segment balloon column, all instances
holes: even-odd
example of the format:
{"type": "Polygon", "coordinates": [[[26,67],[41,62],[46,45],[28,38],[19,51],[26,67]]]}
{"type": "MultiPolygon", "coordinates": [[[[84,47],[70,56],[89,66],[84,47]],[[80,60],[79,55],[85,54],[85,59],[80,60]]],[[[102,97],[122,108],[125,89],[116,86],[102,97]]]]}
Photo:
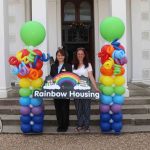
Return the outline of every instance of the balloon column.
{"type": "Polygon", "coordinates": [[[50,56],[48,53],[47,56],[39,50],[33,47],[37,46],[43,42],[46,34],[44,26],[38,22],[34,21],[29,21],[23,25],[20,31],[20,35],[22,40],[25,44],[26,46],[27,47],[17,52],[16,56],[11,56],[9,59],[9,64],[11,65],[11,69],[12,73],[18,77],[20,79],[19,84],[20,88],[19,93],[21,97],[20,96],[19,102],[21,106],[20,111],[21,115],[20,119],[21,125],[21,129],[23,133],[41,133],[43,130],[44,113],[44,109],[43,100],[41,99],[34,98],[32,97],[32,93],[35,89],[39,89],[42,87],[43,81],[42,77],[43,73],[42,69],[43,63],[49,60],[50,56]]]}
{"type": "Polygon", "coordinates": [[[124,47],[117,41],[123,36],[125,29],[125,27],[123,23],[119,18],[115,17],[107,17],[100,25],[100,32],[102,36],[106,41],[111,42],[111,44],[108,44],[103,46],[98,54],[98,56],[102,65],[100,69],[101,75],[99,83],[100,82],[101,83],[100,88],[101,93],[100,118],[100,123],[101,131],[104,132],[109,132],[113,131],[116,133],[120,133],[123,125],[122,122],[123,117],[121,109],[124,102],[124,98],[123,94],[125,93],[125,87],[123,86],[125,82],[125,80],[124,76],[125,70],[123,66],[127,63],[127,59],[124,47]]]}

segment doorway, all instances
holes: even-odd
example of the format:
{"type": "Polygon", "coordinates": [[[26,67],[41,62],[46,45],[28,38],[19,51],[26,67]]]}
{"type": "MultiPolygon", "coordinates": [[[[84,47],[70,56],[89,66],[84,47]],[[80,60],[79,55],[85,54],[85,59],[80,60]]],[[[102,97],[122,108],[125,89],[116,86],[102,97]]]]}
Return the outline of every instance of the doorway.
{"type": "Polygon", "coordinates": [[[94,71],[95,65],[95,59],[94,54],[95,56],[94,43],[94,27],[93,0],[62,0],[61,4],[62,24],[62,44],[65,50],[67,51],[68,55],[68,62],[71,63],[72,63],[73,58],[73,54],[76,50],[76,49],[80,47],[84,47],[87,51],[89,56],[90,63],[91,61],[93,68],[94,71]]]}

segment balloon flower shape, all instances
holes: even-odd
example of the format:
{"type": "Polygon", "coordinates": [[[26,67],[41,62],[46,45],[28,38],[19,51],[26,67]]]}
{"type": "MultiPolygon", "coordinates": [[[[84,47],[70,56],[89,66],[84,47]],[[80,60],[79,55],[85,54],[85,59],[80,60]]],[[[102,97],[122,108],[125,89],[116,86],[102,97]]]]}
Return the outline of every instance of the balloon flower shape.
{"type": "Polygon", "coordinates": [[[11,56],[9,59],[9,63],[11,67],[12,74],[16,75],[20,80],[19,83],[20,88],[19,93],[20,97],[19,102],[21,106],[20,111],[20,115],[21,113],[20,119],[21,129],[23,133],[42,133],[43,131],[44,114],[44,110],[43,99],[38,98],[34,98],[33,99],[32,94],[35,89],[39,89],[42,87],[43,83],[42,74],[43,76],[42,66],[43,68],[43,63],[48,61],[50,59],[50,55],[42,53],[42,51],[36,48],[35,47],[39,45],[44,41],[46,34],[45,28],[44,27],[41,23],[34,21],[31,21],[27,22],[21,27],[20,34],[22,40],[26,46],[21,50],[16,53],[16,56],[11,56]]]}
{"type": "Polygon", "coordinates": [[[123,125],[122,121],[123,117],[122,110],[121,111],[123,102],[124,104],[124,100],[125,86],[124,88],[125,80],[124,76],[125,71],[124,66],[127,63],[127,59],[125,49],[118,41],[123,35],[125,30],[125,28],[124,24],[119,18],[115,17],[109,17],[105,19],[104,19],[100,25],[100,32],[101,36],[107,41],[112,43],[110,44],[104,45],[101,49],[98,54],[98,56],[102,65],[100,69],[101,75],[99,79],[100,85],[99,90],[100,88],[101,93],[100,104],[100,125],[101,131],[105,133],[114,131],[114,133],[118,134],[121,132],[123,125]]]}

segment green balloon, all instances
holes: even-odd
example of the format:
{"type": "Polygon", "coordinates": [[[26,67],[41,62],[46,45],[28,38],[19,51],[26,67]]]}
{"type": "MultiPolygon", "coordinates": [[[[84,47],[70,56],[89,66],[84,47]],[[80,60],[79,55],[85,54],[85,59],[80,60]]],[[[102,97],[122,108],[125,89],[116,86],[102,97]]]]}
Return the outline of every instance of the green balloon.
{"type": "Polygon", "coordinates": [[[31,90],[28,88],[20,88],[19,93],[20,96],[23,97],[27,97],[31,95],[32,94],[32,90],[31,90]]]}
{"type": "Polygon", "coordinates": [[[101,90],[102,92],[104,85],[100,85],[99,88],[100,92],[101,90]]]}
{"type": "Polygon", "coordinates": [[[113,94],[114,92],[114,88],[111,86],[104,86],[102,91],[103,93],[104,94],[109,96],[113,94]]]}
{"type": "Polygon", "coordinates": [[[39,45],[44,41],[46,34],[46,32],[44,26],[40,23],[36,21],[30,21],[28,22],[27,22],[21,27],[20,34],[22,41],[28,46],[34,46],[34,47],[39,45]]]}
{"type": "Polygon", "coordinates": [[[119,95],[123,95],[125,92],[125,87],[121,86],[116,86],[114,89],[115,94],[119,95]]]}
{"type": "Polygon", "coordinates": [[[120,39],[123,35],[125,31],[125,26],[122,20],[116,17],[109,17],[105,19],[104,19],[100,25],[100,32],[102,37],[106,40],[110,42],[111,42],[117,39],[120,39]]]}

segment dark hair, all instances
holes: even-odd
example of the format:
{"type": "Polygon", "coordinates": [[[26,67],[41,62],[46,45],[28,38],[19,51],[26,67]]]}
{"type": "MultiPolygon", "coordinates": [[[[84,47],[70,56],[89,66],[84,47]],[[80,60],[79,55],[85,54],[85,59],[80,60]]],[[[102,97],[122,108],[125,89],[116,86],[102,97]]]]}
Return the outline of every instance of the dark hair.
{"type": "Polygon", "coordinates": [[[64,56],[65,57],[64,62],[65,63],[66,63],[67,57],[66,53],[62,48],[58,48],[57,53],[56,51],[56,55],[55,64],[59,64],[58,59],[57,61],[57,56],[59,52],[62,56],[64,56]]]}
{"type": "Polygon", "coordinates": [[[80,51],[83,51],[85,55],[84,60],[83,58],[83,63],[85,66],[85,68],[87,68],[89,64],[89,60],[87,50],[86,52],[85,48],[77,48],[77,49],[74,54],[73,59],[73,61],[74,69],[78,69],[79,63],[79,61],[77,57],[77,53],[80,51]]]}

